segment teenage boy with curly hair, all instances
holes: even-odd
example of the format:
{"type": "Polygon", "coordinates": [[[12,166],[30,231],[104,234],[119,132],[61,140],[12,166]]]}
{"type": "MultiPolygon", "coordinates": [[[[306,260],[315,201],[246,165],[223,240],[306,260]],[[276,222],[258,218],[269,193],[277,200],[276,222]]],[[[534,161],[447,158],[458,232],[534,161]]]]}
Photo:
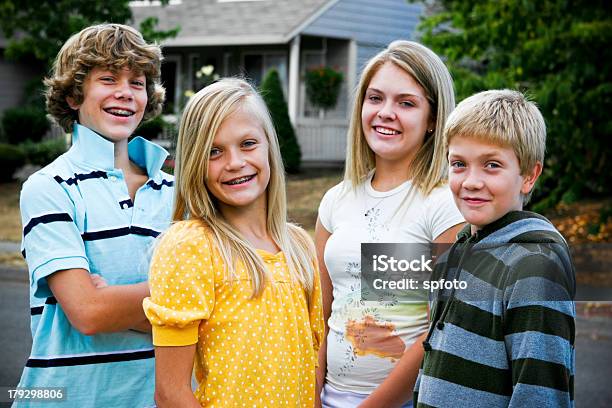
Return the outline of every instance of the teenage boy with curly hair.
{"type": "MultiPolygon", "coordinates": [[[[22,249],[28,265],[31,287],[30,291],[32,350],[21,378],[20,387],[65,387],[65,401],[57,402],[57,406],[141,407],[154,405],[154,357],[149,325],[142,309],[142,300],[149,295],[147,276],[149,248],[155,237],[167,227],[171,217],[173,178],[160,170],[168,153],[164,149],[139,137],[129,140],[140,122],[161,113],[165,93],[160,83],[161,49],[156,45],[146,43],[139,32],[128,26],[116,24],[102,24],[89,27],[74,35],[64,44],[56,59],[51,76],[45,80],[48,113],[67,132],[72,132],[72,147],[49,165],[32,175],[23,186],[20,203],[23,229],[22,249]]],[[[16,406],[28,406],[29,402],[21,401],[16,406]]]]}

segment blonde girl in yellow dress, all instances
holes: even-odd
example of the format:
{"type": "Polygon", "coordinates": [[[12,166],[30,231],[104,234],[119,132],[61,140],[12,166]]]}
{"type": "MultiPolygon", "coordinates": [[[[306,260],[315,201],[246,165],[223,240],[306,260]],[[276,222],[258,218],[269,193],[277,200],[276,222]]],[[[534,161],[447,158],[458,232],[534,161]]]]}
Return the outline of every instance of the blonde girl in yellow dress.
{"type": "Polygon", "coordinates": [[[315,366],[323,329],[320,287],[313,242],[300,227],[287,222],[284,172],[277,138],[265,103],[249,84],[240,79],[224,79],[201,90],[190,99],[181,120],[177,149],[174,224],[161,238],[152,260],[150,274],[151,297],[144,299],[145,312],[152,325],[156,359],[156,402],[159,407],[249,407],[270,406],[311,407],[315,401],[315,366]],[[192,369],[197,383],[195,393],[191,389],[192,369]]]}

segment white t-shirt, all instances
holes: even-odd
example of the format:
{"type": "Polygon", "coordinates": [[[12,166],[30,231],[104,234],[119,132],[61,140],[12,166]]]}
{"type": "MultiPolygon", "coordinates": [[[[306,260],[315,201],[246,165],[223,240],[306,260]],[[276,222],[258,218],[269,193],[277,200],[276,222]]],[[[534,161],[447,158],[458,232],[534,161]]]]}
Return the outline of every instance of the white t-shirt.
{"type": "Polygon", "coordinates": [[[464,221],[454,202],[448,186],[435,188],[427,198],[416,190],[409,181],[389,191],[381,192],[372,189],[371,177],[354,191],[348,182],[342,182],[328,191],[323,198],[319,208],[319,218],[323,226],[331,235],[327,241],[324,253],[325,264],[333,284],[333,300],[327,342],[327,382],[337,390],[368,394],[372,392],[389,374],[403,353],[428,326],[426,299],[415,299],[423,302],[362,301],[360,290],[361,259],[360,244],[376,242],[385,243],[429,243],[449,228],[464,221]]]}

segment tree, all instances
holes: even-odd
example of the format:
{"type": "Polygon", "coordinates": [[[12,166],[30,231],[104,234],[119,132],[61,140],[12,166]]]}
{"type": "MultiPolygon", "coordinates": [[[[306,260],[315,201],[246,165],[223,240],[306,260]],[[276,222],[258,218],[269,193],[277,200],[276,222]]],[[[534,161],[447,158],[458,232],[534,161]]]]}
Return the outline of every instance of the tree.
{"type": "MultiPolygon", "coordinates": [[[[42,78],[49,71],[60,48],[71,35],[90,25],[106,22],[117,23],[127,23],[133,18],[128,0],[21,0],[0,0],[0,26],[4,35],[8,40],[4,55],[9,59],[26,62],[40,73],[25,85],[25,103],[28,107],[23,114],[30,114],[32,110],[37,111],[44,118],[45,105],[42,78]]],[[[165,31],[159,31],[154,28],[158,22],[157,18],[151,17],[142,21],[139,29],[146,41],[157,41],[176,36],[179,31],[179,27],[165,31]]],[[[170,0],[162,0],[163,6],[170,0]]]]}
{"type": "MultiPolygon", "coordinates": [[[[97,0],[93,1],[71,0],[1,0],[0,5],[0,25],[5,37],[9,40],[4,54],[10,59],[26,61],[40,65],[42,71],[49,68],[62,45],[71,35],[90,25],[103,22],[126,23],[130,21],[132,16],[128,0],[97,0]]],[[[158,40],[176,36],[180,28],[164,31],[156,31],[157,18],[147,18],[140,25],[140,30],[147,41],[158,40]]],[[[162,0],[162,4],[167,4],[169,0],[162,0]]]]}
{"type": "Polygon", "coordinates": [[[537,102],[546,120],[548,133],[547,154],[544,172],[532,199],[539,204],[534,208],[541,210],[561,202],[572,202],[582,197],[610,195],[612,183],[612,164],[609,158],[609,143],[612,126],[611,116],[612,86],[610,74],[612,51],[609,45],[612,34],[612,22],[606,0],[558,0],[538,1],[516,0],[429,0],[430,14],[420,23],[421,41],[446,58],[455,82],[459,101],[475,92],[486,89],[511,88],[525,92],[537,102]]]}
{"type": "Polygon", "coordinates": [[[286,170],[290,173],[299,171],[301,160],[301,151],[292,125],[289,117],[287,104],[284,97],[278,72],[274,69],[270,69],[264,78],[260,87],[260,92],[270,112],[279,141],[281,153],[286,170]]]}

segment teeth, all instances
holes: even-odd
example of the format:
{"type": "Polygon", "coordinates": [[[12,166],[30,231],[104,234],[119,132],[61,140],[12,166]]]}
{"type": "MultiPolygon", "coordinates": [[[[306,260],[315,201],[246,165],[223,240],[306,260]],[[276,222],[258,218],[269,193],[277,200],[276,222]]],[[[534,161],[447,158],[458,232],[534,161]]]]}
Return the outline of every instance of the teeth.
{"type": "Polygon", "coordinates": [[[380,133],[387,135],[395,135],[401,133],[399,132],[391,129],[380,127],[375,127],[375,130],[380,133]]]}
{"type": "Polygon", "coordinates": [[[226,182],[226,184],[233,185],[240,184],[250,180],[253,176],[246,176],[230,181],[226,182]]]}
{"type": "Polygon", "coordinates": [[[134,114],[133,112],[128,110],[118,109],[110,108],[112,109],[107,109],[106,112],[107,112],[114,115],[128,117],[126,116],[130,116],[134,114]]]}

